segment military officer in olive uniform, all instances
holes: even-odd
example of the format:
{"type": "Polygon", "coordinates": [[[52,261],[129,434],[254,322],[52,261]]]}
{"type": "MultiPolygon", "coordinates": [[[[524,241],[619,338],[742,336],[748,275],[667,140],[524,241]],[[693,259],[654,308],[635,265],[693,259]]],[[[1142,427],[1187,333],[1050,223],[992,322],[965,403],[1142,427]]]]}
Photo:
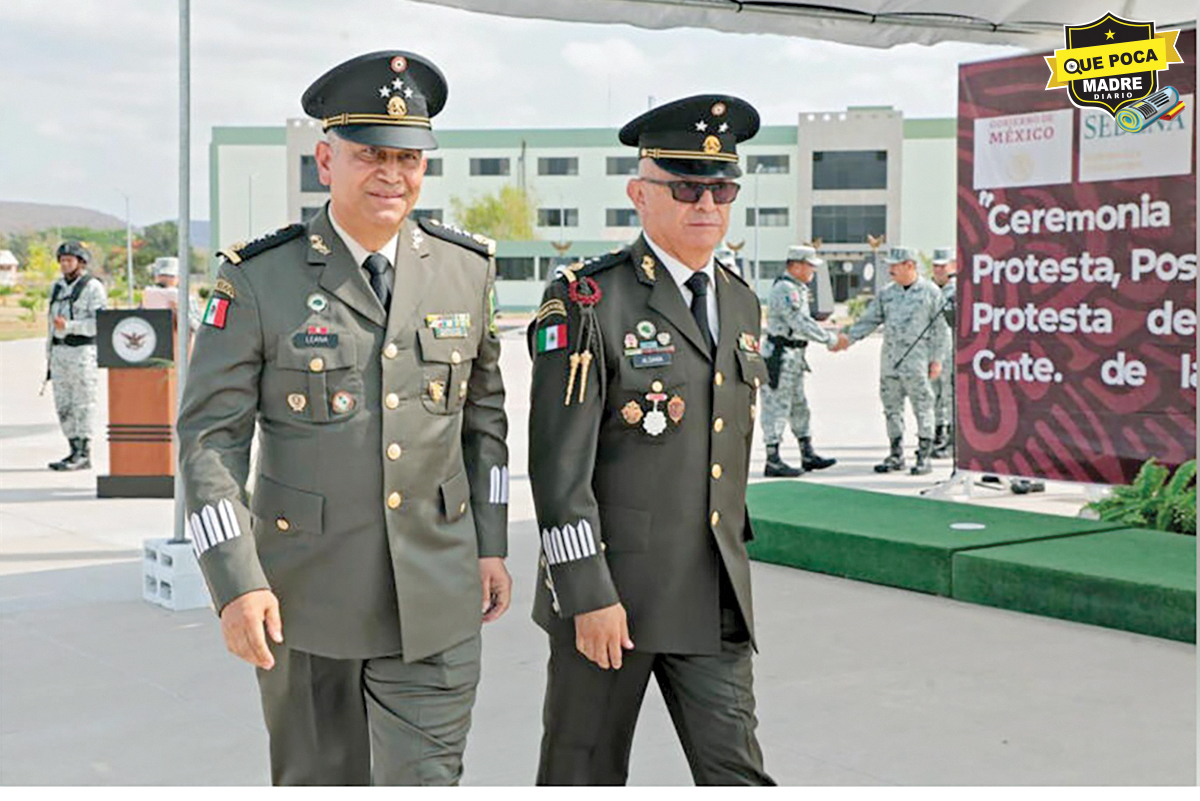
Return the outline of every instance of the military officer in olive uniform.
{"type": "Polygon", "coordinates": [[[508,485],[506,419],[493,308],[494,264],[490,242],[408,215],[418,198],[427,150],[436,147],[429,120],[443,107],[447,85],[435,66],[411,52],[388,51],[361,56],[332,69],[305,91],[303,106],[328,132],[315,151],[321,181],[330,185],[330,203],[309,221],[228,251],[198,336],[178,426],[190,532],[231,652],[256,665],[270,742],[272,780],[278,784],[450,784],[458,781],[480,667],[480,626],[507,608],[511,583],[505,568],[508,485]],[[251,440],[258,423],[259,462],[252,493],[246,487],[251,440]]]}
{"type": "Polygon", "coordinates": [[[889,455],[873,469],[879,473],[902,470],[904,466],[902,447],[904,399],[908,397],[918,424],[918,447],[915,464],[909,472],[913,475],[927,475],[932,469],[930,462],[934,430],[933,392],[930,383],[940,375],[946,347],[946,330],[941,317],[942,295],[934,284],[918,274],[915,252],[906,247],[893,247],[883,259],[888,264],[892,281],[872,299],[864,313],[846,332],[850,344],[859,341],[880,326],[884,326],[884,339],[881,357],[880,389],[890,445],[889,455]]]}
{"type": "Polygon", "coordinates": [[[760,115],[740,98],[706,94],[673,102],[643,114],[620,130],[620,142],[639,148],[639,170],[626,189],[645,228],[635,243],[608,256],[568,269],[549,286],[528,335],[534,360],[530,422],[530,474],[542,542],[533,618],[549,634],[550,650],[538,784],[620,784],[626,781],[632,736],[645,689],[652,674],[662,690],[697,784],[770,784],[756,736],[751,657],[755,633],[746,542],[751,536],[745,493],[758,390],[767,375],[759,350],[760,306],[753,289],[712,257],[726,230],[740,172],[735,146],[757,132],[760,115]]]}
{"type": "Polygon", "coordinates": [[[811,416],[804,386],[805,372],[812,372],[805,354],[810,342],[823,343],[832,350],[845,342],[844,337],[820,326],[811,314],[808,283],[812,280],[815,269],[823,263],[812,246],[791,246],[788,251],[785,271],[773,283],[768,299],[767,330],[762,349],[769,376],[768,384],[762,390],[762,426],[767,455],[764,473],[765,477],[797,477],[808,471],[825,469],[836,464],[836,459],[823,457],[816,453],[811,442],[811,416]],[[791,466],[782,460],[778,450],[785,430],[789,424],[801,448],[801,468],[791,466]]]}
{"type": "Polygon", "coordinates": [[[947,349],[942,361],[943,367],[941,374],[933,382],[935,410],[935,435],[932,456],[936,458],[952,456],[955,424],[954,392],[955,358],[955,340],[956,256],[954,248],[936,248],[933,253],[932,264],[932,280],[941,290],[943,301],[943,317],[945,321],[947,349]]]}
{"type": "Polygon", "coordinates": [[[70,454],[48,465],[52,471],[90,469],[90,447],[98,380],[96,336],[98,311],[106,307],[106,295],[103,282],[87,270],[89,258],[88,250],[78,240],[60,243],[56,254],[62,275],[52,285],[47,317],[47,379],[52,381],[55,406],[61,429],[70,446],[70,454]]]}

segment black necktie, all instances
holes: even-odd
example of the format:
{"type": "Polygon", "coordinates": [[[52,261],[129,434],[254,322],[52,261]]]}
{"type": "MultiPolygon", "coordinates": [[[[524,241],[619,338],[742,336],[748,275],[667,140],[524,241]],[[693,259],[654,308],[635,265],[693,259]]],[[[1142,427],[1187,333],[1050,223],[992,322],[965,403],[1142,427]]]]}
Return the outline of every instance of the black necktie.
{"type": "Polygon", "coordinates": [[[714,352],[714,343],[708,319],[708,306],[707,302],[708,286],[708,277],[706,273],[697,271],[686,281],[686,285],[692,293],[691,312],[699,327],[710,354],[714,352]]]}
{"type": "Polygon", "coordinates": [[[378,253],[371,253],[366,259],[363,265],[364,269],[368,272],[370,285],[386,311],[389,307],[389,289],[385,281],[385,273],[390,264],[386,257],[378,253]]]}

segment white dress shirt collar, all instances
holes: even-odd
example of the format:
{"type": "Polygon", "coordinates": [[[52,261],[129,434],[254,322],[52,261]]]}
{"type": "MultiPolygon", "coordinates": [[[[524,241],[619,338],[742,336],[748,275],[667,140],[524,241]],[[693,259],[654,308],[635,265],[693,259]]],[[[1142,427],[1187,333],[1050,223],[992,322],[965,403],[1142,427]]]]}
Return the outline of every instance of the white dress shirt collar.
{"type": "Polygon", "coordinates": [[[392,263],[396,251],[399,235],[399,230],[383,247],[376,251],[368,250],[350,235],[339,223],[335,217],[331,206],[329,210],[329,216],[332,227],[341,239],[349,251],[356,264],[361,268],[369,255],[374,251],[387,258],[389,266],[395,267],[392,263]]]}
{"type": "MultiPolygon", "coordinates": [[[[643,230],[643,235],[650,248],[664,265],[677,285],[685,305],[690,309],[694,294],[685,284],[696,272],[669,254],[659,246],[643,230]]],[[[700,272],[707,274],[709,285],[706,307],[710,331],[714,342],[720,342],[720,329],[719,312],[716,295],[717,291],[713,256],[710,254],[707,262],[700,272]]]]}

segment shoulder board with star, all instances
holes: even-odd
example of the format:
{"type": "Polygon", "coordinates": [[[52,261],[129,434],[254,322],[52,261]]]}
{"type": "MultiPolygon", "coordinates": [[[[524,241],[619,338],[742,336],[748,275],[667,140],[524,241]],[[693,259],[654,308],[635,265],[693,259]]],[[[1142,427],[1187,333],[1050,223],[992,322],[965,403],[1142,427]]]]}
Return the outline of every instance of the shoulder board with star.
{"type": "Polygon", "coordinates": [[[495,241],[485,236],[472,233],[451,225],[429,218],[420,218],[418,223],[422,230],[431,235],[474,251],[482,255],[490,257],[495,255],[496,245],[495,241]]]}
{"type": "Polygon", "coordinates": [[[264,235],[249,242],[240,242],[219,251],[218,254],[223,257],[231,264],[237,265],[259,254],[286,242],[299,237],[305,233],[306,227],[301,224],[293,224],[264,235]]]}
{"type": "Polygon", "coordinates": [[[556,278],[561,278],[569,283],[578,277],[589,276],[596,274],[619,264],[626,260],[629,254],[629,248],[621,248],[600,256],[593,257],[556,268],[556,278]]]}

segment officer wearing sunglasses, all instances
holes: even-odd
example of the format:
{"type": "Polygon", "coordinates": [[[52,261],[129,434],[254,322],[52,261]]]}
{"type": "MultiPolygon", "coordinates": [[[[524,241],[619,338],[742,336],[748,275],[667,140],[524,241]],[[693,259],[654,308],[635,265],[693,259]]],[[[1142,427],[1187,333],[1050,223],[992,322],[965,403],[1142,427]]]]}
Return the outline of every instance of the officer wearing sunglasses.
{"type": "Polygon", "coordinates": [[[734,272],[712,257],[726,232],[740,174],[736,145],[757,133],[760,115],[745,101],[724,95],[701,95],[669,103],[635,118],[620,131],[620,142],[638,149],[639,171],[626,188],[644,230],[634,243],[598,260],[572,266],[551,282],[528,336],[533,365],[529,459],[541,544],[534,616],[551,641],[538,784],[624,784],[635,725],[650,676],[658,682],[697,784],[771,784],[757,739],[752,677],[754,626],[746,542],[752,536],[744,502],[758,388],[768,377],[759,349],[760,307],[756,293],[734,272]]]}

